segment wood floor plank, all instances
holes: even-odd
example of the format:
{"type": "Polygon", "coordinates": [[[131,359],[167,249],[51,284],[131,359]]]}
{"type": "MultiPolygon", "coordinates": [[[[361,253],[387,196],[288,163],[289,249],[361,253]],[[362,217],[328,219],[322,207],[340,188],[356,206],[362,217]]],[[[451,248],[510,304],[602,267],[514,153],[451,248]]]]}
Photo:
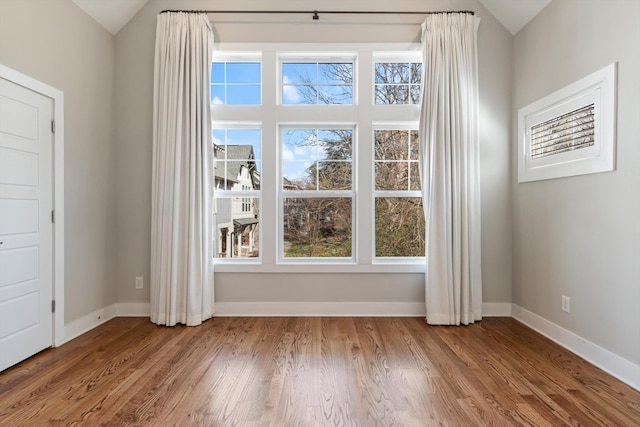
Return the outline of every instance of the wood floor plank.
{"type": "Polygon", "coordinates": [[[24,362],[0,373],[0,426],[234,426],[564,426],[640,426],[640,393],[514,320],[507,318],[488,318],[468,327],[432,327],[419,318],[214,318],[197,327],[160,327],[140,318],[116,318],[56,349],[49,349],[24,362]]]}

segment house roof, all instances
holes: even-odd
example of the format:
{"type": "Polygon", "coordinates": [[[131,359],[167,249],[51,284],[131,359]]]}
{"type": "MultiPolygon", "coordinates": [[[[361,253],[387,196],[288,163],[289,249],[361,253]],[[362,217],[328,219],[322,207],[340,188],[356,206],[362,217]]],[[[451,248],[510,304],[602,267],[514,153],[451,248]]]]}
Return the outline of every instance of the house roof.
{"type": "Polygon", "coordinates": [[[226,177],[224,174],[224,163],[220,162],[216,162],[215,177],[221,179],[225,179],[231,182],[237,183],[241,170],[243,166],[252,169],[252,174],[251,178],[254,183],[254,188],[257,188],[256,183],[256,178],[259,187],[259,173],[255,172],[255,163],[253,149],[252,145],[231,145],[221,146],[215,145],[216,151],[220,153],[220,159],[226,158],[226,177]]]}

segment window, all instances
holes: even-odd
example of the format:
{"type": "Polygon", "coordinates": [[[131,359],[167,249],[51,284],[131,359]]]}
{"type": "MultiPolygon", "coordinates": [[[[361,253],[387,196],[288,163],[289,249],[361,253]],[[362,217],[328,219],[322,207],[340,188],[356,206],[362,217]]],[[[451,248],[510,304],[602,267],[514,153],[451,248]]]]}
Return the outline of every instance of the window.
{"type": "Polygon", "coordinates": [[[420,87],[422,68],[422,64],[418,62],[375,62],[375,103],[383,105],[386,104],[418,104],[420,101],[420,87]]]}
{"type": "Polygon", "coordinates": [[[261,66],[260,62],[240,62],[213,61],[211,69],[211,104],[239,105],[257,105],[261,103],[261,66]]]}
{"type": "Polygon", "coordinates": [[[374,129],[374,154],[375,238],[375,257],[379,259],[401,257],[423,257],[425,253],[425,225],[423,212],[418,165],[418,131],[410,129],[374,129]]]}
{"type": "Polygon", "coordinates": [[[260,129],[244,128],[221,128],[213,127],[215,189],[214,190],[214,207],[217,234],[215,256],[219,258],[258,258],[260,253],[259,227],[260,221],[261,180],[260,171],[261,133],[260,129]]]}
{"type": "Polygon", "coordinates": [[[616,64],[612,64],[592,74],[519,110],[518,179],[522,182],[609,171],[614,170],[615,160],[615,128],[616,64]]]}
{"type": "Polygon", "coordinates": [[[307,129],[303,128],[283,128],[281,132],[281,154],[282,166],[281,199],[282,255],[283,259],[300,258],[345,258],[352,259],[353,207],[353,130],[346,128],[307,129]]]}
{"type": "Polygon", "coordinates": [[[283,61],[282,66],[282,79],[281,83],[282,91],[281,99],[283,104],[353,104],[353,73],[354,67],[352,62],[293,62],[283,61]]]}
{"type": "Polygon", "coordinates": [[[424,271],[424,223],[417,158],[417,133],[421,76],[420,45],[366,44],[337,44],[229,44],[227,50],[223,44],[214,54],[214,68],[218,74],[211,84],[217,91],[212,100],[213,133],[216,157],[216,271],[273,272],[323,272],[330,263],[332,272],[389,272],[424,271]]]}

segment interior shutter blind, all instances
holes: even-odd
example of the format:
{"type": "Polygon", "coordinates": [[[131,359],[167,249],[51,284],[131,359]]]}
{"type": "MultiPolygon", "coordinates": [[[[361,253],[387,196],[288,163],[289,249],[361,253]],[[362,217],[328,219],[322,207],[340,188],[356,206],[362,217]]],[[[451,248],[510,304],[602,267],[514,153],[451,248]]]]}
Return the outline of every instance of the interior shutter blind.
{"type": "Polygon", "coordinates": [[[591,104],[586,106],[554,118],[531,127],[531,158],[535,159],[549,156],[569,151],[588,147],[594,145],[594,121],[595,105],[591,104]]]}

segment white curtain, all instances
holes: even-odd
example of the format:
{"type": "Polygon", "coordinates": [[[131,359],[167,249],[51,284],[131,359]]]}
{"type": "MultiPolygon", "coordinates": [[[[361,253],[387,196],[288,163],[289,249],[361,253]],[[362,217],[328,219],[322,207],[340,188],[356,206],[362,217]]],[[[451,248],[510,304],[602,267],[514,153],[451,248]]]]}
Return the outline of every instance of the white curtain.
{"type": "Polygon", "coordinates": [[[428,324],[449,325],[469,324],[481,319],[482,291],[481,281],[479,151],[478,120],[477,33],[479,18],[465,13],[431,14],[423,24],[422,33],[423,53],[423,82],[419,132],[420,141],[419,154],[423,201],[425,211],[427,248],[426,259],[426,298],[427,320],[428,324]]]}
{"type": "Polygon", "coordinates": [[[151,321],[158,324],[172,326],[178,323],[196,325],[213,316],[214,309],[212,247],[212,159],[209,83],[213,46],[213,33],[206,15],[190,13],[161,13],[157,18],[154,83],[152,186],[151,263],[150,281],[151,301],[151,321]]]}

